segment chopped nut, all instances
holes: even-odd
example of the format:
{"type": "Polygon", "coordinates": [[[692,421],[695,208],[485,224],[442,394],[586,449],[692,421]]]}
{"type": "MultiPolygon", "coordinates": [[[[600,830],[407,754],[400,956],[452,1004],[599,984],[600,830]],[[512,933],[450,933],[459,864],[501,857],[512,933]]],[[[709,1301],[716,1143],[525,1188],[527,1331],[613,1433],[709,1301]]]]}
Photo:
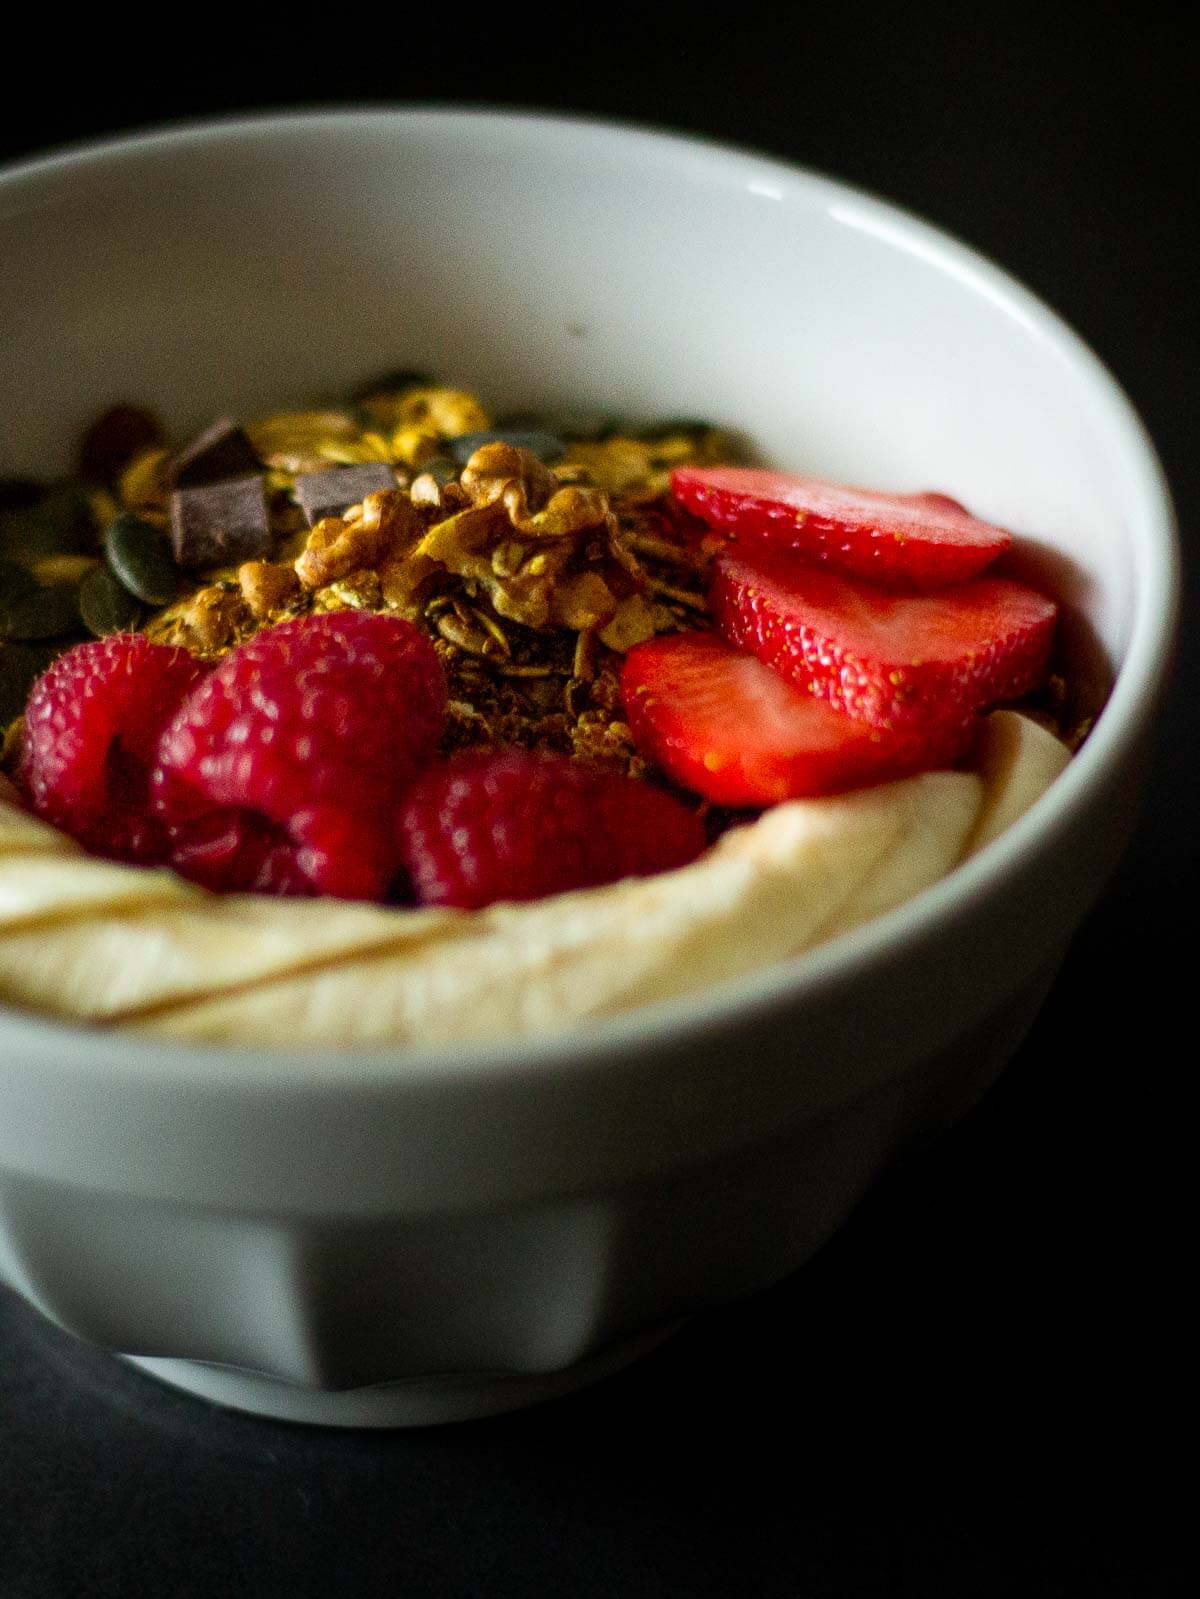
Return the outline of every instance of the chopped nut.
{"type": "Polygon", "coordinates": [[[422,523],[408,496],[397,490],[368,495],[361,508],[351,508],[344,517],[325,518],[312,530],[304,550],[295,563],[295,570],[301,582],[309,589],[322,588],[354,571],[368,567],[380,568],[402,549],[412,545],[423,531],[422,523]]]}
{"type": "Polygon", "coordinates": [[[473,506],[483,507],[504,499],[510,515],[515,521],[544,506],[559,486],[556,475],[532,453],[502,442],[492,442],[482,446],[471,455],[460,475],[461,484],[473,506]]]}
{"type": "Polygon", "coordinates": [[[653,610],[640,593],[635,593],[622,601],[613,620],[599,632],[601,640],[608,648],[623,654],[636,645],[654,636],[656,629],[656,618],[653,610]]]}
{"type": "Polygon", "coordinates": [[[464,434],[486,430],[492,421],[473,394],[444,387],[419,387],[408,390],[397,399],[394,427],[408,427],[422,429],[440,439],[454,438],[464,434]]]}
{"type": "Polygon", "coordinates": [[[388,443],[389,453],[392,458],[412,468],[419,468],[438,453],[442,438],[436,430],[408,425],[402,425],[394,430],[388,443]]]}
{"type": "Polygon", "coordinates": [[[349,609],[376,612],[383,609],[383,593],[378,573],[370,569],[363,569],[352,573],[320,590],[313,596],[313,609],[319,612],[324,612],[349,609]]]}
{"type": "Polygon", "coordinates": [[[238,570],[238,578],[244,599],[256,619],[265,620],[274,613],[286,609],[300,598],[302,590],[299,579],[291,566],[263,561],[245,562],[238,570]]]}
{"type": "Polygon", "coordinates": [[[180,645],[207,659],[219,655],[255,630],[255,619],[239,588],[218,583],[199,589],[184,603],[167,611],[149,631],[151,637],[160,642],[180,645]]]}

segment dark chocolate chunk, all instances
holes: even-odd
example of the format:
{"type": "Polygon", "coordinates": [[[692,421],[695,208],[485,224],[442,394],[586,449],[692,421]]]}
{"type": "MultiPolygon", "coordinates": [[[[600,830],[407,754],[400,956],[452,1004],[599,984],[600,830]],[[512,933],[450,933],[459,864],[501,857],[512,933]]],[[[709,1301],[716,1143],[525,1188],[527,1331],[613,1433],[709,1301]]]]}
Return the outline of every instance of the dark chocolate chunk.
{"type": "Polygon", "coordinates": [[[295,480],[295,498],[303,510],[309,526],[314,526],[324,517],[340,515],[347,507],[360,503],[369,494],[396,488],[396,478],[391,469],[383,463],[368,463],[315,473],[298,475],[295,480]]]}
{"type": "Polygon", "coordinates": [[[172,492],[170,506],[172,542],[176,566],[192,570],[235,564],[265,556],[270,548],[270,530],[263,478],[256,474],[172,492]]]}
{"type": "Polygon", "coordinates": [[[240,427],[228,417],[216,422],[174,455],[168,466],[168,477],[173,487],[188,488],[210,484],[246,475],[259,469],[260,464],[249,439],[240,427]]]}
{"type": "Polygon", "coordinates": [[[448,441],[446,450],[460,466],[465,466],[476,450],[490,443],[503,443],[514,448],[526,450],[548,464],[558,460],[565,454],[565,446],[559,437],[536,430],[497,429],[491,431],[468,433],[448,441]]]}
{"type": "Polygon", "coordinates": [[[143,451],[164,444],[164,436],[160,423],[152,414],[141,408],[123,404],[113,406],[94,422],[83,438],[80,451],[80,467],[82,475],[87,481],[102,484],[113,482],[130,462],[143,451]]]}

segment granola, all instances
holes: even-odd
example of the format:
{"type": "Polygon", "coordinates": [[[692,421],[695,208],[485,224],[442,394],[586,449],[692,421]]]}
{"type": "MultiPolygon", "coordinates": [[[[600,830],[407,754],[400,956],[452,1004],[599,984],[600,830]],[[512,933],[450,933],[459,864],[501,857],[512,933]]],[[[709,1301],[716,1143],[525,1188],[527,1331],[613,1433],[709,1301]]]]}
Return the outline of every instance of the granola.
{"type": "MultiPolygon", "coordinates": [[[[707,628],[707,571],[718,541],[669,499],[669,466],[709,460],[730,447],[716,428],[668,423],[659,431],[612,430],[604,439],[564,440],[553,466],[499,435],[475,449],[460,469],[445,452],[453,438],[489,427],[490,415],[470,393],[423,384],[399,391],[376,390],[355,409],[288,413],[250,424],[246,431],[265,469],[273,547],[269,557],[203,573],[190,591],[146,620],[147,636],[215,662],[262,627],[299,615],[347,608],[391,612],[425,625],[448,675],[451,714],[444,748],[542,748],[641,776],[649,773],[622,717],[618,685],[621,657],[630,647],[657,634],[707,628]],[[380,460],[394,473],[395,485],[305,527],[295,483],[303,474],[380,460]]],[[[117,484],[121,504],[166,521],[169,477],[166,454],[157,446],[134,458],[117,484]]]]}

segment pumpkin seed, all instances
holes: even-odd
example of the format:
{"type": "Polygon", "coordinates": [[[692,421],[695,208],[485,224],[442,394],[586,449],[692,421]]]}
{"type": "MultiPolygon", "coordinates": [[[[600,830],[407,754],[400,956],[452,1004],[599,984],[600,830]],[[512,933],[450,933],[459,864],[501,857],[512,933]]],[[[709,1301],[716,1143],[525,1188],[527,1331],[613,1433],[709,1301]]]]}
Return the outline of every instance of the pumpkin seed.
{"type": "Polygon", "coordinates": [[[563,441],[555,435],[535,430],[498,429],[464,434],[448,441],[447,450],[459,467],[465,466],[476,450],[490,443],[503,443],[513,448],[527,450],[547,464],[562,458],[566,451],[563,441]]]}
{"type": "Polygon", "coordinates": [[[34,579],[28,570],[24,567],[0,557],[0,605],[6,596],[13,596],[36,586],[34,579]]]}
{"type": "Polygon", "coordinates": [[[56,654],[55,650],[0,640],[0,731],[23,714],[32,684],[47,668],[56,654]]]}
{"type": "Polygon", "coordinates": [[[23,510],[37,503],[45,494],[45,486],[29,478],[0,478],[0,513],[15,510],[23,510]]]}
{"type": "Polygon", "coordinates": [[[70,555],[41,556],[30,565],[29,572],[42,587],[77,585],[98,562],[97,557],[92,555],[70,555]]]}
{"type": "Polygon", "coordinates": [[[151,606],[163,606],[175,599],[178,587],[177,573],[166,538],[158,528],[131,513],[121,513],[109,526],[105,535],[105,553],[112,572],[131,595],[151,606]]]}
{"type": "Polygon", "coordinates": [[[142,608],[138,601],[126,590],[107,566],[97,566],[80,584],[77,594],[77,614],[89,632],[99,638],[115,633],[133,631],[142,619],[142,608]]]}
{"type": "Polygon", "coordinates": [[[598,442],[614,433],[618,424],[612,416],[604,413],[545,411],[541,412],[519,412],[506,415],[499,420],[497,426],[502,429],[541,432],[572,442],[598,442]]]}
{"type": "Polygon", "coordinates": [[[714,423],[690,417],[677,417],[658,420],[631,429],[629,436],[639,440],[652,441],[678,435],[698,439],[716,430],[714,423]]]}
{"type": "Polygon", "coordinates": [[[420,471],[431,475],[440,486],[444,487],[449,483],[457,481],[459,474],[459,468],[456,462],[447,456],[438,454],[432,457],[421,466],[420,471]]]}
{"type": "Polygon", "coordinates": [[[86,552],[94,543],[95,531],[86,494],[81,485],[70,481],[54,486],[33,504],[0,510],[0,551],[9,555],[43,555],[86,552]]]}
{"type": "Polygon", "coordinates": [[[61,638],[78,631],[77,589],[75,585],[56,585],[43,587],[31,582],[28,588],[19,585],[0,594],[0,638],[24,642],[34,642],[61,638]]]}

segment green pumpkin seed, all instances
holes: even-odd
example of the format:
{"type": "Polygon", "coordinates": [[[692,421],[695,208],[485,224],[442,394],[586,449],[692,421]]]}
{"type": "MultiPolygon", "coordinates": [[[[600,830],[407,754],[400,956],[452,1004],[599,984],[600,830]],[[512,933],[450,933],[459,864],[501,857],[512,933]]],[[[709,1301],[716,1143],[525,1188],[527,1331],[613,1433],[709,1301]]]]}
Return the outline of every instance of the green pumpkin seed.
{"type": "Polygon", "coordinates": [[[99,638],[136,629],[142,618],[142,607],[121,583],[107,566],[97,566],[80,584],[77,597],[77,613],[90,633],[99,638]]]}
{"type": "Polygon", "coordinates": [[[610,415],[599,413],[546,411],[512,413],[504,416],[496,423],[500,429],[540,432],[571,442],[599,442],[617,432],[617,421],[610,415]]]}
{"type": "Polygon", "coordinates": [[[416,470],[421,474],[430,474],[439,485],[443,487],[452,482],[456,482],[459,475],[459,468],[455,462],[446,455],[435,455],[416,470]]]}
{"type": "Polygon", "coordinates": [[[0,557],[0,604],[8,596],[14,596],[37,586],[34,578],[27,568],[0,557]]]}
{"type": "Polygon", "coordinates": [[[349,397],[352,404],[359,404],[376,396],[400,394],[409,389],[432,387],[436,381],[429,373],[413,369],[396,369],[380,375],[358,386],[349,397]]]}
{"type": "Polygon", "coordinates": [[[69,482],[55,485],[33,504],[0,510],[0,554],[23,557],[86,552],[95,544],[95,531],[87,495],[80,484],[69,482]]]}
{"type": "Polygon", "coordinates": [[[0,638],[24,642],[31,642],[62,638],[78,631],[77,588],[73,585],[57,585],[44,587],[31,583],[28,588],[19,585],[0,594],[0,638]]]}
{"type": "Polygon", "coordinates": [[[0,641],[0,732],[24,712],[30,688],[35,680],[46,670],[57,652],[52,649],[0,641]]]}
{"type": "Polygon", "coordinates": [[[177,596],[178,578],[166,537],[157,527],[130,513],[121,513],[109,526],[105,534],[105,553],[112,572],[131,595],[151,606],[161,606],[170,603],[177,596]]]}
{"type": "Polygon", "coordinates": [[[680,435],[697,440],[710,433],[717,431],[714,423],[708,421],[687,417],[669,418],[638,426],[631,430],[630,437],[647,442],[680,435]]]}
{"type": "Polygon", "coordinates": [[[27,509],[40,501],[46,492],[45,485],[28,478],[0,478],[0,513],[27,509]]]}

